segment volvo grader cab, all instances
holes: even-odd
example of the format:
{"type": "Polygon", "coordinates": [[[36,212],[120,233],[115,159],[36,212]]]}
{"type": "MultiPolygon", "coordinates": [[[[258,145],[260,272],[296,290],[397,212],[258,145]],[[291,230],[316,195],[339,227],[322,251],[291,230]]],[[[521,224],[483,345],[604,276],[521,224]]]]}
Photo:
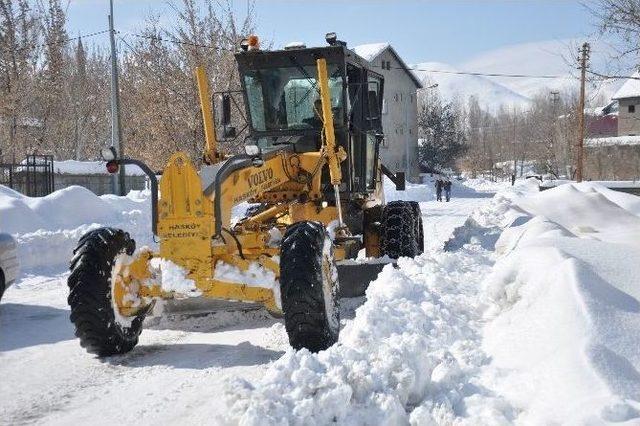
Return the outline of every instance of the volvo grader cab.
{"type": "Polygon", "coordinates": [[[402,256],[414,257],[423,250],[423,231],[418,203],[398,201],[384,204],[382,177],[385,173],[400,189],[404,189],[404,173],[393,174],[380,162],[379,149],[384,136],[381,121],[384,80],[369,64],[329,33],[326,47],[291,46],[279,51],[260,51],[256,36],[249,37],[235,56],[243,90],[213,95],[222,99],[216,112],[220,119],[215,123],[203,69],[196,70],[205,130],[204,164],[199,170],[184,152],[172,154],[157,183],[156,174],[138,159],[118,158],[112,148],[103,153],[109,171],[114,172],[123,164],[136,164],[144,170],[151,181],[152,229],[160,249],[138,248],[125,230],[102,228],[87,233],[80,240],[72,258],[68,300],[77,337],[88,352],[103,356],[129,352],[137,343],[146,315],[165,300],[178,301],[195,297],[259,303],[275,316],[283,317],[290,343],[294,349],[324,350],[337,341],[340,327],[338,297],[362,294],[370,279],[374,278],[382,265],[402,256]],[[218,141],[244,135],[245,154],[227,157],[218,151],[218,141]],[[253,204],[241,220],[232,219],[232,208],[246,202],[253,204]],[[245,130],[231,127],[234,107],[246,120],[245,130]]]}

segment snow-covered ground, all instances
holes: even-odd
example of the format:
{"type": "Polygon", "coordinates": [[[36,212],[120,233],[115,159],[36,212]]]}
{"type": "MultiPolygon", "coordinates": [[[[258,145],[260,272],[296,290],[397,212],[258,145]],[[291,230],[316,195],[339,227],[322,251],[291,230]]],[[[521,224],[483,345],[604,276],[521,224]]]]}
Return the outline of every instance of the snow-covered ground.
{"type": "MultiPolygon", "coordinates": [[[[0,310],[0,424],[134,423],[275,424],[565,424],[640,423],[640,262],[640,211],[637,197],[614,192],[595,184],[566,185],[540,193],[533,182],[523,182],[514,188],[502,186],[495,198],[487,182],[454,182],[452,202],[435,203],[432,185],[410,185],[403,195],[421,202],[428,250],[416,259],[401,259],[397,269],[388,265],[370,286],[365,298],[343,300],[340,343],[318,354],[290,349],[283,324],[261,311],[221,311],[211,315],[154,319],[143,331],[139,345],[127,355],[98,360],[81,350],[68,318],[65,260],[81,231],[101,223],[123,227],[144,240],[148,227],[148,201],[145,194],[131,194],[129,198],[84,196],[84,223],[74,222],[75,211],[58,212],[55,197],[81,197],[77,188],[38,201],[0,190],[0,230],[7,226],[10,211],[36,212],[43,230],[22,229],[20,215],[11,226],[28,259],[22,279],[5,293],[0,310]],[[95,220],[87,211],[102,202],[96,212],[108,214],[95,220]],[[48,244],[59,253],[36,256],[48,244]]],[[[388,200],[401,195],[387,188],[388,200]]]]}

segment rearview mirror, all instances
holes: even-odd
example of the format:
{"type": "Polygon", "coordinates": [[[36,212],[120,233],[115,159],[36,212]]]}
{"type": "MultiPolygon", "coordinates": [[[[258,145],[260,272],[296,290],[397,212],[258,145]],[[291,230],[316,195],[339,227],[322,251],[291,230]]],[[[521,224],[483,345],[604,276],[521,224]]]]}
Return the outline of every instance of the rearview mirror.
{"type": "Polygon", "coordinates": [[[380,113],[378,93],[373,90],[368,90],[368,112],[367,116],[369,123],[370,129],[379,129],[381,126],[381,118],[380,113]]]}
{"type": "Polygon", "coordinates": [[[231,121],[231,96],[225,93],[221,95],[220,103],[221,119],[221,126],[228,126],[231,121]]]}
{"type": "Polygon", "coordinates": [[[401,172],[399,171],[395,173],[396,179],[395,184],[397,192],[398,191],[403,191],[406,189],[405,172],[401,172]]]}

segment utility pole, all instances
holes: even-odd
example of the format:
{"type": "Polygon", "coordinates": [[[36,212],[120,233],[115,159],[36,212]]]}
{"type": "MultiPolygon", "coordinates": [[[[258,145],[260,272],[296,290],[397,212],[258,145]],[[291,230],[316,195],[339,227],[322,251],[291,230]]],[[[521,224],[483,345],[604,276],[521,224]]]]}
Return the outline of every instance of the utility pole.
{"type": "Polygon", "coordinates": [[[517,161],[516,138],[517,133],[516,124],[516,113],[515,108],[514,106],[513,113],[513,172],[511,178],[511,182],[512,186],[515,185],[515,181],[517,176],[517,161]]]}
{"type": "Polygon", "coordinates": [[[584,116],[585,100],[585,89],[586,71],[588,64],[590,49],[589,43],[585,42],[580,50],[580,67],[581,73],[580,90],[580,94],[578,110],[578,134],[576,158],[576,178],[577,182],[581,182],[583,178],[584,156],[584,134],[585,120],[584,116]]]}
{"type": "MultiPolygon", "coordinates": [[[[118,73],[117,56],[115,40],[114,20],[113,9],[113,0],[110,0],[109,29],[111,53],[111,117],[112,139],[112,145],[115,149],[118,157],[121,158],[124,156],[124,145],[121,140],[120,111],[119,92],[118,73]]],[[[120,165],[119,172],[113,175],[112,187],[113,193],[121,196],[125,195],[125,169],[124,165],[120,165]]]]}
{"type": "MultiPolygon", "coordinates": [[[[553,116],[551,124],[550,143],[548,157],[549,162],[553,161],[555,163],[553,166],[554,170],[557,165],[555,139],[556,139],[557,119],[558,115],[557,110],[557,105],[559,101],[559,91],[551,91],[552,103],[553,104],[552,111],[553,116]]],[[[551,163],[549,167],[551,170],[551,163]]],[[[554,171],[558,171],[557,169],[554,171]]]]}

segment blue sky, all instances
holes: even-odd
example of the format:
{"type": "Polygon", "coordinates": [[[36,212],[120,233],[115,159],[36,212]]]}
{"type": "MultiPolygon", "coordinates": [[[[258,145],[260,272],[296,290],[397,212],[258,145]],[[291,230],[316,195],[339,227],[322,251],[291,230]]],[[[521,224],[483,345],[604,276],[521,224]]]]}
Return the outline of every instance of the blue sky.
{"type": "MultiPolygon", "coordinates": [[[[455,64],[463,62],[482,52],[510,45],[547,40],[560,40],[587,36],[594,32],[592,18],[577,1],[563,0],[452,0],[448,1],[360,0],[257,0],[256,7],[259,36],[273,40],[276,48],[290,41],[302,41],[310,45],[324,45],[324,33],[334,31],[351,45],[385,41],[390,41],[408,63],[437,61],[455,64]]],[[[170,26],[174,13],[164,0],[116,0],[116,27],[126,31],[136,31],[150,12],[158,15],[170,26]]],[[[87,33],[107,27],[108,0],[72,0],[68,10],[70,35],[87,33]]],[[[241,15],[246,10],[246,2],[235,0],[234,6],[241,15]]]]}

